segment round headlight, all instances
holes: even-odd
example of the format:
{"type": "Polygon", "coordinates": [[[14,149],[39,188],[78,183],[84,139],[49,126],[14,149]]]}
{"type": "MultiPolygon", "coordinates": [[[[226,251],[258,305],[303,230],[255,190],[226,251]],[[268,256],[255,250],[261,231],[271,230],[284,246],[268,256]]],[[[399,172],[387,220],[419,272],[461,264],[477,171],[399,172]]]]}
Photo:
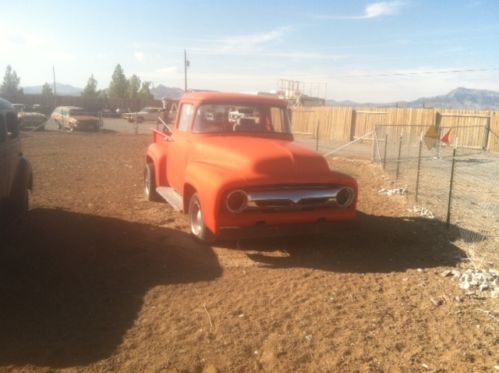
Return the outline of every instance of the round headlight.
{"type": "Polygon", "coordinates": [[[241,190],[235,190],[228,194],[226,200],[226,207],[229,212],[234,213],[239,213],[243,211],[247,206],[248,201],[248,197],[245,191],[241,190]]]}
{"type": "Polygon", "coordinates": [[[340,189],[336,196],[336,202],[340,207],[345,208],[351,205],[354,199],[354,193],[353,189],[348,187],[343,187],[345,188],[340,189]]]}

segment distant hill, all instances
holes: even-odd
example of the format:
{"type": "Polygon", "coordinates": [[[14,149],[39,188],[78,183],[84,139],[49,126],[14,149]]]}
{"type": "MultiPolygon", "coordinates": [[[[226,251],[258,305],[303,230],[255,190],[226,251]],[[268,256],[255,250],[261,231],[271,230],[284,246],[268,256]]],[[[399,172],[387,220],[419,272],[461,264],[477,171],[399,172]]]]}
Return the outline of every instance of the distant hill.
{"type": "Polygon", "coordinates": [[[174,87],[168,87],[161,84],[159,85],[151,88],[151,92],[154,96],[155,99],[167,98],[170,99],[179,99],[182,95],[184,92],[182,89],[174,87]]]}
{"type": "Polygon", "coordinates": [[[417,107],[428,106],[447,108],[458,108],[481,109],[499,109],[499,92],[486,90],[470,89],[461,87],[451,91],[446,95],[427,98],[421,98],[410,102],[411,106],[417,107]]]}
{"type": "MultiPolygon", "coordinates": [[[[56,83],[56,91],[57,95],[70,96],[79,96],[81,93],[82,89],[80,88],[69,85],[68,84],[56,83]]],[[[42,90],[42,85],[38,85],[40,86],[29,86],[23,87],[23,92],[26,94],[40,94],[42,90]]],[[[53,89],[53,85],[51,84],[51,88],[53,89]]]]}
{"type": "Polygon", "coordinates": [[[487,90],[472,89],[460,87],[451,91],[445,95],[431,97],[421,98],[411,101],[402,101],[387,103],[359,103],[351,101],[343,101],[327,100],[326,104],[330,106],[342,106],[365,107],[392,107],[396,106],[403,107],[411,107],[415,108],[426,107],[465,109],[499,110],[499,92],[487,90]]]}

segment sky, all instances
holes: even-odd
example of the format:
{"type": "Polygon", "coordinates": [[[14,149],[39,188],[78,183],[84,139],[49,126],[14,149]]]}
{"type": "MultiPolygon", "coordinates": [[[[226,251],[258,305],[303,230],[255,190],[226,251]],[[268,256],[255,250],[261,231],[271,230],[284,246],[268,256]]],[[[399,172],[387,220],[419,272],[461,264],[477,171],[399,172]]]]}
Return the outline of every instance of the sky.
{"type": "Polygon", "coordinates": [[[92,73],[97,80],[99,89],[107,88],[115,65],[121,64],[127,76],[134,74],[151,83],[183,88],[183,54],[186,49],[190,63],[188,71],[188,88],[246,92],[277,90],[280,79],[302,80],[304,92],[337,100],[353,100],[359,102],[385,102],[444,94],[457,87],[499,90],[499,0],[473,0],[321,1],[260,1],[174,0],[154,1],[52,1],[0,0],[0,75],[10,64],[21,78],[21,86],[39,85],[52,81],[52,69],[54,65],[58,82],[82,88],[92,73]]]}

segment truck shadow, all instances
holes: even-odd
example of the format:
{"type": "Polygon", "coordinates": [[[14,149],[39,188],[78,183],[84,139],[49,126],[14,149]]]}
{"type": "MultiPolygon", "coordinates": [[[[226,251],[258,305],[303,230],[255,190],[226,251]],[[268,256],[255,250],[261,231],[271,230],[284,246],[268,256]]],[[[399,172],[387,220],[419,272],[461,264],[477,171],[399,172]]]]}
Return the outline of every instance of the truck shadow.
{"type": "Polygon", "coordinates": [[[174,230],[109,218],[51,209],[36,209],[31,211],[23,224],[12,229],[0,241],[0,366],[29,364],[58,368],[88,364],[110,356],[123,339],[126,332],[134,323],[143,304],[144,295],[153,286],[213,280],[222,275],[222,270],[211,247],[196,243],[185,233],[174,230]]]}
{"type": "MultiPolygon", "coordinates": [[[[439,221],[420,218],[410,218],[375,216],[359,212],[356,221],[331,224],[329,232],[315,236],[299,236],[288,238],[265,240],[250,240],[239,242],[239,247],[256,253],[248,253],[249,258],[266,266],[279,268],[294,267],[304,267],[336,272],[365,273],[373,272],[384,273],[405,271],[409,269],[454,266],[466,257],[465,253],[453,243],[459,236],[459,231],[456,226],[447,231],[445,223],[439,221]],[[286,256],[265,255],[265,251],[282,250],[286,252],[286,256]]],[[[477,233],[469,232],[462,237],[471,237],[475,242],[486,238],[477,233]]]]}

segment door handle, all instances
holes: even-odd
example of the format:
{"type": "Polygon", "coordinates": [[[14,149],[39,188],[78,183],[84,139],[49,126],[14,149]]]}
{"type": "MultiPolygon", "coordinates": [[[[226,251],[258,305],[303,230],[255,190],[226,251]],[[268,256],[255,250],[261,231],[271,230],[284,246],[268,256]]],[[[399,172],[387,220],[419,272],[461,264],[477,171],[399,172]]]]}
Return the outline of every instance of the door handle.
{"type": "Polygon", "coordinates": [[[167,136],[166,138],[165,136],[165,141],[168,142],[175,142],[175,140],[171,137],[167,136]]]}

